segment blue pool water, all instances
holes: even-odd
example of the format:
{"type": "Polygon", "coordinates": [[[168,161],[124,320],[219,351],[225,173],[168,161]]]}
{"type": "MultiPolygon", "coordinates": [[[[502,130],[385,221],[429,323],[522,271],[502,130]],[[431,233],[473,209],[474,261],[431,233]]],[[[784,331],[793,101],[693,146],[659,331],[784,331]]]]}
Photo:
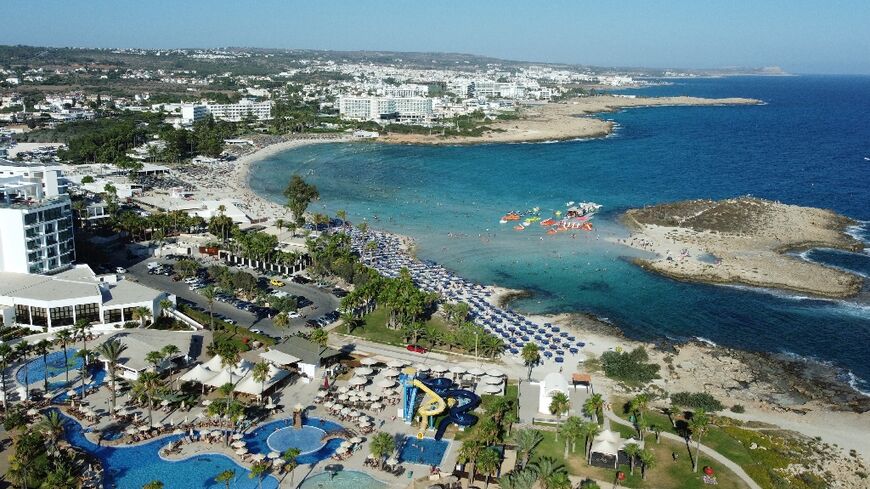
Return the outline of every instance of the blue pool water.
{"type": "Polygon", "coordinates": [[[437,440],[430,438],[424,438],[421,440],[414,437],[405,437],[399,449],[399,457],[400,462],[404,462],[439,466],[450,443],[445,440],[437,440]]]}
{"type": "Polygon", "coordinates": [[[343,430],[342,426],[331,421],[319,418],[310,417],[305,419],[302,430],[293,429],[291,419],[273,421],[257,428],[245,436],[244,440],[247,442],[247,448],[253,453],[267,453],[274,450],[280,452],[292,447],[298,448],[302,453],[296,460],[298,464],[312,464],[328,458],[334,454],[341,443],[342,439],[332,439],[324,444],[320,441],[324,434],[343,430]]]}
{"type": "MultiPolygon", "coordinates": [[[[76,386],[72,388],[80,397],[83,391],[101,385],[106,380],[107,372],[101,368],[92,368],[89,373],[90,379],[83,388],[80,382],[72,382],[76,386]]],[[[67,393],[68,389],[53,398],[53,402],[59,403],[66,401],[68,397],[67,393]]],[[[64,383],[60,383],[61,387],[64,383]]]]}
{"type": "MultiPolygon", "coordinates": [[[[105,469],[104,483],[106,488],[131,489],[138,489],[152,480],[161,480],[166,488],[179,489],[224,489],[224,484],[215,482],[214,477],[225,470],[235,470],[236,478],[231,487],[235,489],[257,489],[257,481],[248,477],[248,471],[224,455],[202,455],[176,462],[171,462],[161,459],[158,454],[159,449],[180,436],[171,436],[133,447],[116,448],[95,445],[86,439],[79,424],[70,418],[64,416],[64,422],[66,437],[71,444],[99,458],[105,469]]],[[[262,487],[266,489],[277,489],[279,481],[270,475],[263,480],[262,487]]]]}
{"type": "MultiPolygon", "coordinates": [[[[829,208],[863,222],[854,234],[870,242],[870,163],[863,158],[870,157],[870,76],[801,76],[784,78],[738,77],[674,81],[674,85],[635,91],[640,94],[756,97],[767,105],[734,107],[664,107],[628,110],[603,116],[620,124],[616,134],[605,139],[544,144],[497,144],[435,147],[370,143],[308,145],[258,161],[251,170],[250,184],[260,195],[284,203],[282,192],[293,172],[318,186],[321,199],[310,206],[312,213],[346,210],[352,221],[417,237],[417,256],[435,261],[474,281],[528,290],[533,296],[516,302],[514,307],[528,313],[589,312],[612,321],[630,337],[644,340],[704,338],[729,347],[791,354],[829,362],[857,376],[854,386],[870,393],[870,363],[866,359],[866,345],[870,343],[870,290],[846,301],[831,301],[752,289],[683,283],[646,272],[629,261],[641,253],[611,242],[628,234],[617,218],[627,208],[689,198],[724,198],[748,194],[795,204],[829,208]],[[571,238],[566,234],[546,236],[536,228],[519,234],[497,221],[506,211],[540,206],[544,210],[563,208],[568,201],[595,201],[605,206],[594,220],[595,231],[571,238]]],[[[815,252],[807,257],[869,275],[868,254],[815,252]]]]}
{"type": "Polygon", "coordinates": [[[356,471],[340,471],[333,474],[326,472],[307,478],[299,487],[301,489],[384,489],[388,487],[388,484],[377,480],[365,473],[356,471]]]}
{"type": "MultiPolygon", "coordinates": [[[[63,375],[65,370],[66,365],[63,350],[49,353],[46,357],[46,366],[43,362],[43,358],[38,356],[27,363],[27,375],[30,384],[42,383],[45,378],[51,378],[56,376],[63,375]]],[[[75,357],[75,353],[79,350],[70,348],[67,352],[69,363],[70,377],[74,377],[82,365],[82,358],[75,357]]],[[[16,373],[16,379],[20,385],[24,385],[25,381],[25,370],[23,365],[16,373]]],[[[50,388],[55,388],[64,384],[55,382],[50,384],[50,388]]]]}

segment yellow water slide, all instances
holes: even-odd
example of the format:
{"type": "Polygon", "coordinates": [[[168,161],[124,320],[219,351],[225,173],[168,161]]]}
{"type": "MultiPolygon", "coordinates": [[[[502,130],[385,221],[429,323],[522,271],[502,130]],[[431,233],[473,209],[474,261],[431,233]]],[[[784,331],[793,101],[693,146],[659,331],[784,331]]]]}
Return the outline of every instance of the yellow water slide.
{"type": "Polygon", "coordinates": [[[428,426],[428,418],[431,416],[436,416],[444,412],[447,407],[446,401],[420,381],[415,379],[412,384],[421,390],[426,394],[421,403],[418,413],[421,417],[421,426],[417,436],[423,439],[423,435],[428,426]]]}

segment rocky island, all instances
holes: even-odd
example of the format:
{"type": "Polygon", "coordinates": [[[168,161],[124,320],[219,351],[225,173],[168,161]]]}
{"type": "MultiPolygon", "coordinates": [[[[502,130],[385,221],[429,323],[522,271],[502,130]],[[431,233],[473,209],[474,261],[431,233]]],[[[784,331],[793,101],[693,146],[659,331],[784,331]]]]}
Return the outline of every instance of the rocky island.
{"type": "Polygon", "coordinates": [[[864,281],[857,275],[801,259],[787,253],[813,248],[830,248],[854,251],[862,250],[864,244],[844,232],[848,226],[855,224],[852,220],[828,210],[790,205],[749,197],[721,200],[693,200],[662,204],[628,211],[621,217],[633,234],[622,242],[632,247],[655,253],[656,258],[636,258],[636,263],[647,269],[676,279],[709,283],[738,284],[787,290],[833,298],[851,297],[859,293],[864,281]]]}

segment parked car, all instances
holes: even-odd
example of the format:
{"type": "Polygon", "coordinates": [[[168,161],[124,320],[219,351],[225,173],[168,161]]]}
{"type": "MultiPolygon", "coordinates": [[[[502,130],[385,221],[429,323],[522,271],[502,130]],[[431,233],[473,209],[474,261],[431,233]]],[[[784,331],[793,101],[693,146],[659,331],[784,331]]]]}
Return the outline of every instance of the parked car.
{"type": "Polygon", "coordinates": [[[407,351],[423,354],[427,352],[427,350],[419,345],[414,345],[410,344],[406,346],[407,351]]]}
{"type": "Polygon", "coordinates": [[[316,328],[320,327],[320,325],[317,320],[310,319],[306,321],[305,326],[309,328],[316,328]]]}
{"type": "Polygon", "coordinates": [[[298,275],[294,275],[291,280],[295,283],[302,284],[306,284],[310,282],[310,280],[302,276],[298,275]]]}
{"type": "Polygon", "coordinates": [[[277,287],[284,287],[286,284],[282,281],[278,279],[272,278],[269,282],[272,286],[277,287]]]}
{"type": "Polygon", "coordinates": [[[301,314],[299,312],[295,311],[291,311],[287,313],[287,316],[290,318],[300,318],[301,316],[301,314]]]}

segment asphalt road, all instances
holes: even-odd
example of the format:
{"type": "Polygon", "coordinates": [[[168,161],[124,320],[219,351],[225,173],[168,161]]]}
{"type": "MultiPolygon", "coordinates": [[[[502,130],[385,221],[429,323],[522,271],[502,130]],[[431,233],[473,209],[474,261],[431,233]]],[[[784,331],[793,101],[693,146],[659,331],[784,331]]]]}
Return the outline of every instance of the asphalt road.
{"type": "MultiPolygon", "coordinates": [[[[214,314],[219,314],[234,320],[243,327],[260,329],[267,335],[279,337],[294,333],[306,329],[304,324],[307,319],[321,316],[336,309],[339,304],[339,299],[326,290],[318,288],[312,285],[303,285],[283,280],[287,284],[279,289],[293,295],[300,295],[309,299],[313,304],[299,310],[301,318],[291,319],[288,328],[283,329],[276,327],[271,319],[266,317],[258,318],[252,313],[238,309],[232,305],[223,302],[215,301],[213,305],[214,314]]],[[[128,266],[127,276],[144,285],[176,295],[179,299],[183,299],[208,309],[208,302],[196,291],[190,290],[188,285],[182,281],[174,282],[170,276],[148,274],[147,263],[155,261],[162,264],[174,264],[175,260],[151,257],[138,263],[128,266]]],[[[257,277],[262,275],[250,269],[241,269],[257,277]]],[[[234,267],[228,267],[232,270],[239,271],[234,267]]]]}

